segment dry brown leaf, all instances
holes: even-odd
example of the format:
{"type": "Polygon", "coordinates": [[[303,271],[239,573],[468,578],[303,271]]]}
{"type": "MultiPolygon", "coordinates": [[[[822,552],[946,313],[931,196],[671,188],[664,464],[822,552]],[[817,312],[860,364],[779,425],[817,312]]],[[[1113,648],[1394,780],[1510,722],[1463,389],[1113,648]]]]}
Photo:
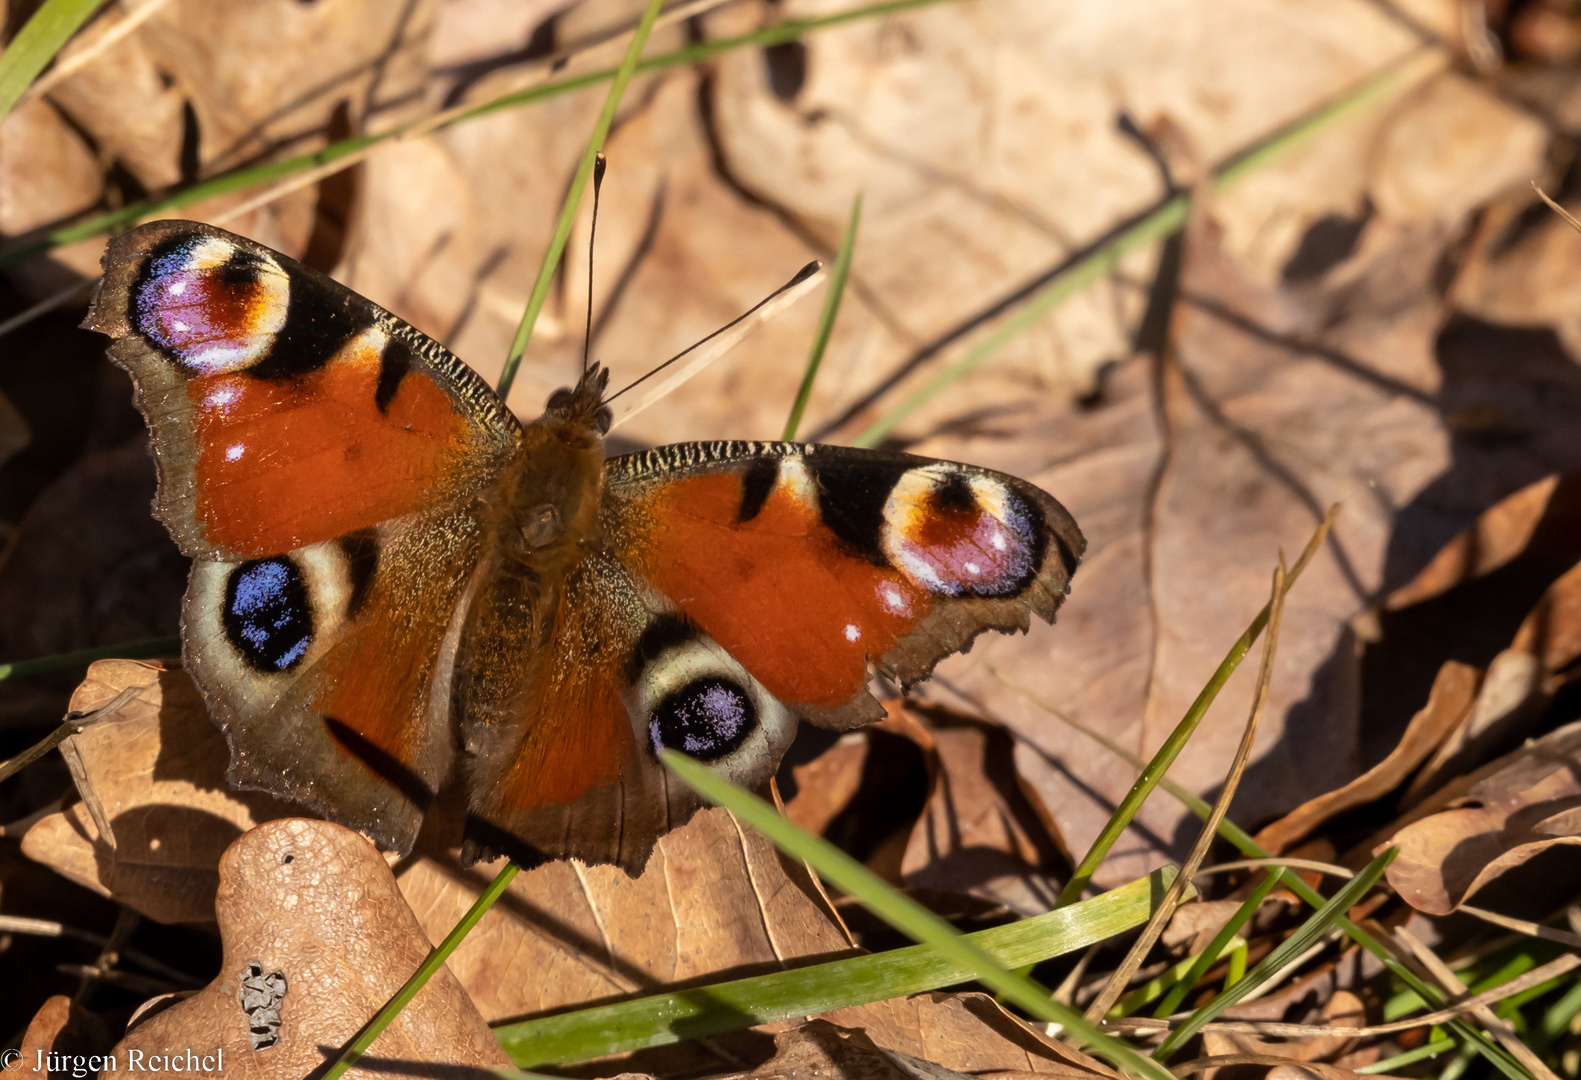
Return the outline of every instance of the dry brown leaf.
{"type": "Polygon", "coordinates": [[[823,835],[829,825],[851,801],[862,784],[870,743],[866,731],[844,733],[825,751],[806,763],[792,766],[791,772],[796,784],[795,795],[785,805],[785,816],[802,828],[816,835],[823,835]]]}
{"type": "Polygon", "coordinates": [[[1432,915],[1448,914],[1491,880],[1556,845],[1581,845],[1581,723],[1572,723],[1536,740],[1465,779],[1446,809],[1413,821],[1398,830],[1389,842],[1401,850],[1387,872],[1389,883],[1411,906],[1432,915]]]}
{"type": "Polygon", "coordinates": [[[155,191],[172,187],[181,182],[185,97],[155,62],[134,31],[107,48],[100,44],[132,16],[126,5],[111,6],[68,43],[57,56],[57,64],[68,63],[80,55],[93,51],[95,58],[50,89],[48,98],[94,139],[103,155],[122,164],[146,190],[155,191]]]}
{"type": "Polygon", "coordinates": [[[1478,670],[1452,660],[1442,665],[1425,705],[1413,716],[1401,740],[1383,761],[1340,788],[1305,803],[1258,833],[1257,843],[1274,855],[1282,854],[1331,817],[1386,795],[1401,783],[1469,717],[1481,677],[1478,670]]]}
{"type": "MultiPolygon", "coordinates": [[[[114,449],[90,450],[42,493],[21,524],[17,540],[0,569],[0,639],[10,657],[30,657],[173,634],[178,627],[181,595],[187,575],[187,562],[149,512],[156,480],[145,439],[141,436],[114,449]]],[[[115,387],[118,398],[124,383],[115,387]]]]}
{"type": "Polygon", "coordinates": [[[1061,861],[1061,853],[1050,833],[1054,821],[1035,790],[1021,781],[1014,762],[1015,740],[1003,729],[985,722],[934,715],[927,729],[933,777],[927,805],[911,832],[900,866],[901,879],[909,887],[970,895],[998,902],[1023,915],[1036,915],[1053,907],[1060,884],[1047,873],[1061,861]]]}
{"type": "MultiPolygon", "coordinates": [[[[521,874],[451,957],[449,964],[487,1020],[495,1021],[728,971],[734,975],[782,968],[791,959],[843,953],[852,948],[799,864],[785,863],[769,841],[742,826],[726,811],[712,808],[662,839],[642,876],[632,879],[615,867],[555,862],[521,874]]],[[[400,869],[400,888],[434,942],[438,942],[456,923],[500,866],[483,864],[462,872],[452,860],[414,859],[400,869]]]]}
{"type": "Polygon", "coordinates": [[[22,839],[23,852],[75,881],[161,922],[206,922],[213,919],[220,856],[237,837],[260,822],[302,811],[263,794],[234,792],[224,778],[230,756],[223,735],[211,724],[199,692],[185,673],[142,661],[108,660],[94,663],[70,702],[73,710],[86,712],[106,704],[127,688],[140,688],[136,696],[111,716],[67,739],[62,748],[81,790],[82,800],[37,822],[22,839]]]}
{"type": "MultiPolygon", "coordinates": [[[[1371,269],[1382,281],[1334,300],[1345,315],[1323,332],[1305,325],[1312,312],[1289,295],[1258,287],[1206,227],[1191,237],[1181,288],[1187,296],[1205,298],[1176,311],[1173,359],[1156,379],[1165,428],[1158,428],[1146,358],[1138,358],[1114,374],[1103,409],[1036,422],[1021,439],[1000,441],[992,464],[1037,479],[1070,505],[1090,538],[1083,576],[1057,626],[1018,638],[995,638],[940,666],[942,680],[1031,740],[1018,759],[1078,851],[1094,837],[1110,814],[1093,791],[1117,804],[1135,777],[1132,767],[1093,750],[1085,738],[973,666],[980,656],[1049,703],[1148,757],[1181,718],[1229,647],[1266,600],[1267,576],[1279,549],[1299,551],[1329,502],[1347,502],[1333,536],[1293,591],[1257,756],[1237,795],[1237,813],[1253,820],[1280,813],[1349,781],[1357,748],[1359,643],[1349,621],[1373,603],[1395,522],[1389,507],[1406,505],[1445,464],[1447,438],[1427,396],[1438,375],[1430,348],[1439,312],[1423,290],[1431,270],[1430,245],[1395,253],[1371,269]]],[[[1231,679],[1171,774],[1199,792],[1219,782],[1248,708],[1254,673],[1245,669],[1231,679]]],[[[1154,801],[1101,872],[1106,883],[1132,876],[1193,830],[1178,804],[1154,801]]],[[[992,443],[944,438],[922,443],[922,452],[980,460],[992,443]]]]}
{"type": "Polygon", "coordinates": [[[1163,944],[1175,954],[1198,954],[1239,909],[1240,901],[1233,899],[1186,902],[1176,909],[1160,938],[1163,944]]]}
{"type": "Polygon", "coordinates": [[[1559,476],[1548,476],[1527,486],[1494,504],[1439,552],[1411,582],[1390,594],[1384,606],[1388,609],[1399,609],[1434,597],[1467,580],[1485,575],[1507,564],[1523,552],[1543,520],[1560,480],[1559,476]]]}
{"type": "Polygon", "coordinates": [[[6,1073],[48,1080],[53,1076],[69,1075],[72,1070],[70,1063],[59,1069],[51,1064],[51,1055],[61,1055],[62,1060],[87,1060],[108,1050],[113,1041],[103,1021],[96,1015],[63,995],[49,997],[25,1029],[19,1048],[20,1059],[14,1070],[8,1065],[6,1073]]]}
{"type": "MultiPolygon", "coordinates": [[[[359,834],[326,822],[293,818],[268,822],[245,833],[223,854],[215,910],[224,947],[221,973],[208,987],[140,1022],[114,1049],[117,1068],[101,1078],[143,1076],[132,1054],[157,1055],[188,1049],[199,1056],[224,1053],[223,1068],[207,1070],[243,1080],[299,1078],[322,1066],[405,982],[429,953],[431,945],[376,848],[359,834]]],[[[432,1077],[436,1066],[471,1067],[480,1072],[511,1064],[455,977],[442,967],[346,1075],[368,1079],[392,1076],[432,1077]]]]}
{"type": "MultiPolygon", "coordinates": [[[[0,234],[15,235],[62,220],[93,205],[100,197],[104,184],[99,165],[87,144],[46,100],[23,103],[0,120],[0,234]]],[[[36,301],[76,282],[78,275],[96,273],[100,243],[88,242],[53,252],[50,260],[34,260],[6,271],[6,277],[30,299],[36,301]]]]}
{"type": "Polygon", "coordinates": [[[1077,1049],[1050,1039],[1007,1012],[986,994],[932,992],[826,1012],[822,1018],[842,1027],[862,1029],[875,1045],[959,1071],[976,1074],[1000,1072],[1114,1077],[1114,1072],[1077,1049]]]}

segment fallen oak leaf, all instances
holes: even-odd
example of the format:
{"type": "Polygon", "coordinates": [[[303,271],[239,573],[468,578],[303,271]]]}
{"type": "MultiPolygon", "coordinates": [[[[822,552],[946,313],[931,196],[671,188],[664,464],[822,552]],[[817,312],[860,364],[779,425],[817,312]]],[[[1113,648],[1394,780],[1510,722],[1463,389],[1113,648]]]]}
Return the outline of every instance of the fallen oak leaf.
{"type": "Polygon", "coordinates": [[[66,739],[62,745],[83,800],[37,821],[21,840],[23,853],[92,890],[111,897],[160,922],[210,922],[221,854],[232,841],[259,822],[302,812],[264,794],[232,791],[225,778],[230,756],[223,735],[212,724],[197,689],[185,673],[144,661],[110,660],[95,662],[70,701],[73,712],[89,712],[131,689],[135,694],[116,714],[66,739]]]}
{"type": "Polygon", "coordinates": [[[1378,851],[1392,844],[1401,850],[1387,873],[1389,883],[1412,907],[1433,915],[1448,914],[1490,881],[1555,845],[1581,845],[1581,721],[1554,731],[1471,775],[1453,796],[1448,808],[1403,825],[1378,851]]]}
{"type": "Polygon", "coordinates": [[[1257,843],[1271,854],[1280,855],[1332,817],[1387,794],[1407,778],[1470,714],[1480,678],[1476,669],[1452,660],[1443,665],[1422,708],[1413,717],[1400,741],[1384,760],[1343,786],[1307,802],[1261,830],[1256,837],[1257,843]]]}
{"type": "MultiPolygon", "coordinates": [[[[228,847],[220,862],[215,911],[224,948],[219,976],[205,988],[138,1023],[112,1051],[116,1067],[101,1074],[101,1080],[143,1075],[147,1064],[168,1054],[223,1055],[223,1074],[234,1080],[297,1080],[332,1061],[340,1048],[395,993],[429,953],[431,945],[376,848],[356,832],[325,822],[291,817],[254,827],[228,847]]],[[[442,967],[346,1075],[368,1079],[393,1076],[432,1077],[437,1066],[457,1075],[484,1075],[510,1063],[455,976],[442,967]]]]}

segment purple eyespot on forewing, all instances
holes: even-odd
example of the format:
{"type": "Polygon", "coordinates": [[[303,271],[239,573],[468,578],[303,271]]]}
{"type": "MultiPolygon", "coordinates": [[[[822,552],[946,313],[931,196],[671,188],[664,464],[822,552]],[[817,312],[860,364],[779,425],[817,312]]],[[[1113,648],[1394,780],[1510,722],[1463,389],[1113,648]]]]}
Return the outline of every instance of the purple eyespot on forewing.
{"type": "Polygon", "coordinates": [[[897,568],[936,595],[985,597],[1008,596],[1021,592],[1035,573],[1037,560],[1037,533],[1029,508],[1013,491],[995,479],[977,478],[968,485],[951,476],[950,481],[916,497],[914,506],[890,518],[886,549],[897,568]]]}
{"type": "Polygon", "coordinates": [[[151,260],[134,291],[134,314],[137,330],[167,356],[201,375],[239,370],[266,356],[284,322],[289,302],[289,281],[275,261],[214,237],[187,238],[151,260]]]}

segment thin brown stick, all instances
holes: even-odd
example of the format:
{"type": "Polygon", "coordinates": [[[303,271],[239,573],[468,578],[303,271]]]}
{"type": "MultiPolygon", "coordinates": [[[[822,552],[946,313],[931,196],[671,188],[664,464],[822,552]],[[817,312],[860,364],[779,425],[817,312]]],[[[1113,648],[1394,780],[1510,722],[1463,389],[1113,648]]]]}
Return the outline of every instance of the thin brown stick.
{"type": "MultiPolygon", "coordinates": [[[[1549,963],[1482,993],[1439,1010],[1384,1024],[1362,1027],[1344,1027],[1296,1024],[1268,1021],[1215,1021],[1202,1026],[1204,1031],[1282,1037],[1329,1036],[1351,1038],[1377,1037],[1449,1021],[1471,1013],[1581,967],[1581,956],[1566,954],[1549,963]]],[[[1163,1019],[1128,1018],[1105,1021],[1105,1028],[1135,1035],[1159,1034],[1174,1029],[1190,1017],[1185,1015],[1163,1019]]]]}
{"type": "Polygon", "coordinates": [[[1100,1022],[1124,991],[1131,977],[1164,930],[1181,898],[1211,849],[1250,757],[1260,720],[1266,707],[1284,606],[1286,566],[1281,552],[1273,577],[1270,613],[1254,700],[1238,747],[1220,794],[1180,872],[1142,933],[1134,943],[1104,989],[1088,1007],[1084,1016],[1091,1022],[1100,1022]]]}

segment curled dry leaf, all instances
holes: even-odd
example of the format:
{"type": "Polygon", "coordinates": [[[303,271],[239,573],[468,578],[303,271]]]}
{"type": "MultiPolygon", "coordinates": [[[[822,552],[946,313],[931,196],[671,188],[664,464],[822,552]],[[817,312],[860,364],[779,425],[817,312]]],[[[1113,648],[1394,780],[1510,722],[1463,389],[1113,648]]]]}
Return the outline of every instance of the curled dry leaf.
{"type": "Polygon", "coordinates": [[[986,994],[932,992],[826,1012],[822,1018],[842,1027],[861,1029],[878,1046],[961,1072],[976,1074],[1041,1074],[1115,1077],[1109,1068],[1063,1042],[1053,1040],[1007,1012],[986,994]]]}
{"type": "Polygon", "coordinates": [[[1401,851],[1386,873],[1390,884],[1411,906],[1432,915],[1448,914],[1491,880],[1556,845],[1581,845],[1581,725],[1581,721],[1561,728],[1486,767],[1441,793],[1449,807],[1403,826],[1388,842],[1401,851]]]}
{"type": "MultiPolygon", "coordinates": [[[[376,848],[359,834],[326,822],[295,818],[271,821],[248,831],[227,849],[220,863],[215,910],[224,949],[220,975],[202,991],[143,1020],[114,1048],[117,1071],[106,1071],[101,1078],[140,1076],[136,1061],[189,1048],[197,1055],[224,1053],[222,1075],[240,1080],[295,1080],[322,1067],[407,980],[429,953],[431,945],[376,848]]],[[[479,1076],[510,1063],[456,978],[442,967],[381,1035],[348,1076],[366,1078],[397,1076],[432,1077],[439,1067],[479,1076]]]]}
{"type": "Polygon", "coordinates": [[[937,713],[920,732],[927,737],[932,776],[927,804],[911,832],[900,866],[901,878],[908,887],[966,894],[1000,903],[1022,915],[1037,915],[1052,908],[1060,883],[1049,872],[1067,861],[1056,823],[1034,788],[1022,780],[1015,762],[1015,739],[999,725],[937,713]]]}
{"type": "Polygon", "coordinates": [[[37,822],[22,839],[23,853],[78,882],[161,922],[212,921],[220,855],[254,824],[301,811],[260,793],[233,791],[224,778],[229,756],[223,736],[211,722],[196,688],[185,673],[142,661],[108,660],[95,663],[71,699],[71,710],[85,713],[106,704],[128,687],[137,694],[111,715],[66,740],[62,746],[82,800],[37,822]]]}
{"type": "MultiPolygon", "coordinates": [[[[1409,583],[1391,593],[1384,605],[1387,609],[1399,609],[1433,598],[1466,581],[1484,576],[1506,565],[1526,551],[1548,516],[1562,477],[1551,475],[1526,486],[1497,502],[1441,549],[1409,583]]],[[[1561,504],[1573,504],[1576,500],[1561,495],[1561,504]]],[[[1572,478],[1564,487],[1573,489],[1577,482],[1572,478]]]]}
{"type": "MultiPolygon", "coordinates": [[[[641,876],[630,879],[616,867],[556,862],[522,873],[450,958],[449,965],[487,1019],[497,1021],[729,971],[734,976],[779,969],[794,959],[843,953],[852,947],[800,865],[782,860],[773,845],[720,809],[710,809],[662,839],[641,876]]],[[[452,861],[423,857],[401,867],[400,888],[434,942],[449,932],[499,866],[481,865],[462,871],[452,861]]]]}
{"type": "Polygon", "coordinates": [[[1257,842],[1274,855],[1283,853],[1333,816],[1384,796],[1400,784],[1469,717],[1479,682],[1479,672],[1467,665],[1453,661],[1445,662],[1433,684],[1427,703],[1413,716],[1401,740],[1383,761],[1343,786],[1306,803],[1258,832],[1257,842]]]}
{"type": "Polygon", "coordinates": [[[19,1048],[21,1061],[15,1071],[7,1070],[9,1076],[22,1076],[44,1080],[62,1073],[51,1067],[50,1055],[57,1054],[67,1058],[87,1058],[108,1051],[112,1041],[108,1029],[98,1016],[63,995],[49,997],[25,1029],[19,1048]]]}

